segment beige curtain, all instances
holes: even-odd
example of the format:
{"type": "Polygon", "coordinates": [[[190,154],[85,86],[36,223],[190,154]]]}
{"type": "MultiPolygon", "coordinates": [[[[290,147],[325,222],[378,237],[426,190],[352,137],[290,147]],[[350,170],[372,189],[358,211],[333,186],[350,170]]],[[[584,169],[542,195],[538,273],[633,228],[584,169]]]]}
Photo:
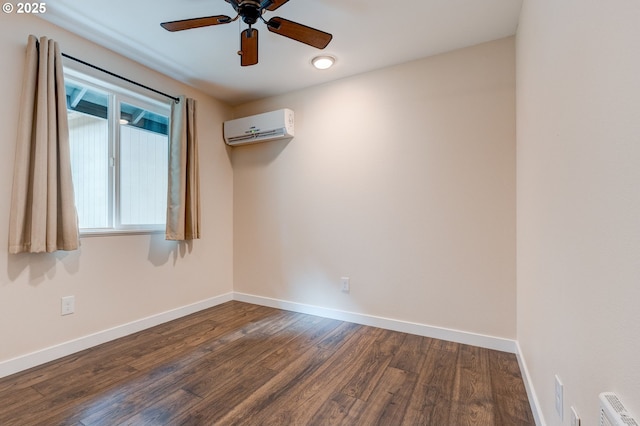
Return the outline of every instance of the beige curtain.
{"type": "Polygon", "coordinates": [[[79,246],[79,233],[71,171],[68,128],[62,59],[59,47],[55,41],[42,37],[39,42],[36,37],[31,35],[28,40],[21,102],[19,114],[9,232],[9,253],[31,252],[52,252],[58,250],[76,250],[79,246]]]}
{"type": "Polygon", "coordinates": [[[179,102],[172,104],[169,138],[169,171],[166,240],[191,240],[200,238],[200,201],[198,151],[196,129],[196,100],[180,96],[179,102]]]}

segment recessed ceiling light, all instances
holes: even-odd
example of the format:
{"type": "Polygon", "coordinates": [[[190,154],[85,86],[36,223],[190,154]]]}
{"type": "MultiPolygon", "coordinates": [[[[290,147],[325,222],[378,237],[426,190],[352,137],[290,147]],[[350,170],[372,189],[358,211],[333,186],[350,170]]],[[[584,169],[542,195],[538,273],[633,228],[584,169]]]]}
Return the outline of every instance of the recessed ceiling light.
{"type": "Polygon", "coordinates": [[[335,58],[331,56],[318,56],[314,58],[313,57],[312,62],[313,66],[317,69],[318,69],[322,70],[330,68],[335,62],[335,58]]]}

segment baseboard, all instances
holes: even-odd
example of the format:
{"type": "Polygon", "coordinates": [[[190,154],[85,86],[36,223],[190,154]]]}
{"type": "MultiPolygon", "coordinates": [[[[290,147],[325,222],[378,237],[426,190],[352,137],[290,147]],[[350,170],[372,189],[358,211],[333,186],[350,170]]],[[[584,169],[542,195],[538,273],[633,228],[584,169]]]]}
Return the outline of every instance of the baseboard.
{"type": "MultiPolygon", "coordinates": [[[[516,341],[508,339],[445,328],[358,313],[351,312],[235,292],[215,297],[138,320],[37,351],[15,358],[0,362],[0,378],[67,356],[72,354],[143,330],[229,301],[234,300],[319,316],[402,332],[408,333],[517,354],[531,401],[537,402],[519,351],[516,341]]],[[[534,415],[541,417],[535,410],[534,415]]]]}
{"type": "Polygon", "coordinates": [[[115,339],[123,337],[166,322],[224,303],[233,300],[233,292],[174,309],[102,331],[34,352],[15,358],[0,362],[0,378],[52,361],[115,339]]]}
{"type": "Polygon", "coordinates": [[[539,402],[525,360],[518,342],[516,342],[516,354],[521,373],[524,383],[529,401],[536,425],[539,426],[546,426],[539,402]]]}
{"type": "Polygon", "coordinates": [[[234,300],[287,310],[340,320],[407,333],[465,344],[512,353],[516,353],[516,341],[508,339],[422,324],[375,316],[326,308],[276,299],[234,292],[233,296],[234,300]]]}

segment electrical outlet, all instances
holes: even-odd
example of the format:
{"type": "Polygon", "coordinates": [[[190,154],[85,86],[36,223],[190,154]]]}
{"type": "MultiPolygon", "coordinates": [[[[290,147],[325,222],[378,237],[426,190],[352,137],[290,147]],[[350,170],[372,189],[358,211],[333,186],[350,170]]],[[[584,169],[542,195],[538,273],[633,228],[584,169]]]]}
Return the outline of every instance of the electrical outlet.
{"type": "Polygon", "coordinates": [[[73,314],[75,310],[75,296],[67,296],[61,298],[61,314],[62,316],[66,315],[73,314]]]}
{"type": "Polygon", "coordinates": [[[563,385],[559,377],[555,374],[555,407],[558,414],[561,420],[563,419],[563,385]]]}
{"type": "Polygon", "coordinates": [[[581,421],[579,416],[575,408],[572,405],[571,410],[571,426],[581,426],[581,421]]]}
{"type": "Polygon", "coordinates": [[[350,278],[348,277],[341,277],[341,291],[345,293],[349,293],[350,291],[350,278]]]}

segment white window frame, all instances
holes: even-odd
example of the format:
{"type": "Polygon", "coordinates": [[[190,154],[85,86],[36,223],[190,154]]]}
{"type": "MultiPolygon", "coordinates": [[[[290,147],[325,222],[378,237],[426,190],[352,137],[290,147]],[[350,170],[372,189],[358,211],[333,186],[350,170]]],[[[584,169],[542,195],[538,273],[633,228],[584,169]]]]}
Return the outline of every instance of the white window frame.
{"type": "Polygon", "coordinates": [[[166,224],[149,224],[121,225],[120,220],[120,131],[120,103],[127,103],[143,108],[154,113],[169,117],[170,125],[171,105],[172,100],[161,99],[126,88],[100,78],[85,73],[65,64],[64,69],[64,79],[93,88],[99,91],[108,93],[107,121],[109,128],[109,173],[108,177],[109,183],[108,207],[109,211],[108,228],[80,228],[80,236],[95,236],[125,234],[142,234],[163,233],[166,229],[166,224]]]}

